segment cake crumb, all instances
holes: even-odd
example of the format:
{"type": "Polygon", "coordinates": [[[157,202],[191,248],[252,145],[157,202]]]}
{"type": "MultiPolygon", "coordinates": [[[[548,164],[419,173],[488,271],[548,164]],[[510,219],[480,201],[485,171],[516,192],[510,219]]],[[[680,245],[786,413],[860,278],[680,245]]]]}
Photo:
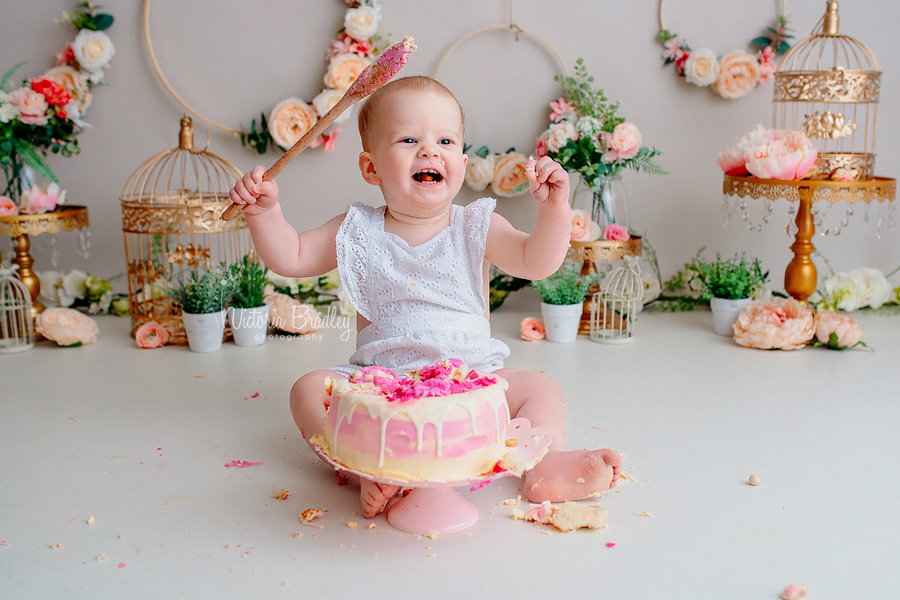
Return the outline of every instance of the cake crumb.
{"type": "Polygon", "coordinates": [[[118,565],[119,568],[126,568],[127,566],[127,564],[123,562],[120,562],[118,565]]]}
{"type": "Polygon", "coordinates": [[[752,474],[749,478],[749,484],[752,486],[758,486],[761,482],[760,476],[756,474],[752,474]]]}
{"type": "Polygon", "coordinates": [[[807,597],[809,593],[807,588],[801,585],[795,584],[791,584],[786,586],[780,596],[781,600],[803,600],[807,597]]]}
{"type": "Polygon", "coordinates": [[[357,516],[358,515],[357,511],[355,511],[351,512],[352,517],[353,516],[357,516]]]}
{"type": "Polygon", "coordinates": [[[292,561],[296,562],[300,560],[299,559],[298,557],[294,557],[293,559],[292,557],[292,561]]]}
{"type": "Polygon", "coordinates": [[[86,523],[90,525],[91,525],[95,524],[95,520],[93,516],[92,515],[87,519],[86,523]]]}
{"type": "Polygon", "coordinates": [[[8,541],[4,540],[0,540],[0,546],[6,547],[10,546],[9,545],[8,541]]]}
{"type": "Polygon", "coordinates": [[[301,512],[300,518],[302,522],[309,523],[315,519],[323,517],[325,512],[327,512],[327,509],[315,508],[305,509],[305,510],[301,512]]]}
{"type": "Polygon", "coordinates": [[[359,523],[354,521],[348,521],[346,525],[347,528],[351,529],[355,529],[358,527],[359,523]]]}
{"type": "Polygon", "coordinates": [[[514,438],[510,438],[505,440],[505,445],[508,447],[517,447],[519,443],[520,442],[516,439],[514,438]]]}
{"type": "Polygon", "coordinates": [[[466,532],[461,535],[464,537],[472,537],[472,533],[470,532],[466,532]]]}
{"type": "Polygon", "coordinates": [[[281,500],[285,500],[290,497],[290,492],[287,490],[278,488],[280,489],[273,489],[272,495],[274,499],[281,500]]]}
{"type": "Polygon", "coordinates": [[[437,539],[438,535],[437,531],[430,531],[423,534],[423,536],[433,540],[437,539]]]}
{"type": "Polygon", "coordinates": [[[517,505],[521,503],[521,495],[520,495],[516,497],[518,498],[512,499],[508,499],[504,500],[499,504],[506,506],[513,506],[517,505]]]}
{"type": "Polygon", "coordinates": [[[295,538],[303,537],[302,536],[302,532],[298,531],[296,531],[293,536],[295,538]]]}
{"type": "Polygon", "coordinates": [[[592,506],[575,502],[566,502],[559,506],[555,507],[550,517],[550,523],[561,531],[568,532],[583,528],[594,529],[607,528],[607,512],[602,506],[592,506]]]}
{"type": "Polygon", "coordinates": [[[109,557],[106,553],[101,553],[94,559],[97,561],[107,561],[109,557]]]}
{"type": "Polygon", "coordinates": [[[61,549],[63,546],[64,545],[60,542],[56,542],[51,545],[51,548],[56,549],[61,549]]]}
{"type": "Polygon", "coordinates": [[[372,555],[373,556],[377,557],[378,555],[378,553],[377,552],[373,552],[372,555]]]}
{"type": "Polygon", "coordinates": [[[207,377],[203,374],[202,374],[195,375],[195,378],[203,378],[207,377]]]}
{"type": "Polygon", "coordinates": [[[637,516],[652,517],[654,516],[650,514],[646,511],[641,510],[643,511],[638,511],[634,513],[637,516]]]}
{"type": "Polygon", "coordinates": [[[376,528],[376,524],[374,523],[370,523],[368,527],[369,530],[374,529],[376,528]]]}
{"type": "Polygon", "coordinates": [[[230,543],[226,543],[225,547],[226,551],[230,551],[232,549],[232,545],[230,543]]]}
{"type": "Polygon", "coordinates": [[[551,534],[550,530],[542,527],[543,528],[540,528],[541,533],[547,535],[551,535],[551,534]]]}
{"type": "Polygon", "coordinates": [[[412,534],[414,539],[420,539],[422,535],[415,533],[413,534],[412,534]]]}
{"type": "Polygon", "coordinates": [[[124,534],[120,534],[118,537],[118,539],[122,540],[126,537],[125,536],[124,534]]]}
{"type": "Polygon", "coordinates": [[[584,484],[585,482],[584,478],[580,477],[575,479],[575,482],[579,484],[584,484]]]}
{"type": "Polygon", "coordinates": [[[511,514],[513,520],[524,520],[525,516],[525,512],[519,509],[512,509],[511,514]]]}
{"type": "Polygon", "coordinates": [[[437,555],[434,553],[428,553],[425,555],[429,558],[437,558],[437,555]]]}

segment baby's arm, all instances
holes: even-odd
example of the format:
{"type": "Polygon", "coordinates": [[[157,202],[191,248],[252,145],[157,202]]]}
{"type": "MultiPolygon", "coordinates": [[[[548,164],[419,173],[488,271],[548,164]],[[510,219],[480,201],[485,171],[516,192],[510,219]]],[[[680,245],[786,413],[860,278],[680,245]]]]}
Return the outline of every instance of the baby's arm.
{"type": "Polygon", "coordinates": [[[337,267],[335,239],[345,214],[339,215],[318,228],[299,233],[285,220],[278,199],[278,186],[274,181],[264,182],[262,178],[266,168],[258,166],[239,179],[229,194],[230,199],[241,207],[249,225],[255,248],[263,262],[274,272],[286,277],[300,277],[317,276],[337,267]]]}
{"type": "Polygon", "coordinates": [[[543,157],[535,165],[533,159],[526,170],[532,194],[538,205],[537,222],[530,235],[517,230],[505,219],[496,213],[492,214],[487,240],[486,259],[510,275],[528,279],[543,279],[557,270],[565,258],[569,244],[571,232],[571,211],[568,203],[569,187],[568,174],[559,164],[547,157],[543,157]]]}

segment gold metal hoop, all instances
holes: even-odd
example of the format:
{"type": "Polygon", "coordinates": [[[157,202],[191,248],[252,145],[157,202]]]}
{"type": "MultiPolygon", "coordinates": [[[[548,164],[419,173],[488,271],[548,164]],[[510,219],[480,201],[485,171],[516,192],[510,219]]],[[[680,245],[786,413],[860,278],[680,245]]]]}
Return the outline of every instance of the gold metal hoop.
{"type": "MultiPolygon", "coordinates": [[[[664,15],[663,11],[665,2],[665,0],[659,0],[658,11],[659,31],[663,31],[667,29],[664,23],[664,15]]],[[[787,17],[786,0],[780,0],[781,9],[780,16],[787,17]]]]}

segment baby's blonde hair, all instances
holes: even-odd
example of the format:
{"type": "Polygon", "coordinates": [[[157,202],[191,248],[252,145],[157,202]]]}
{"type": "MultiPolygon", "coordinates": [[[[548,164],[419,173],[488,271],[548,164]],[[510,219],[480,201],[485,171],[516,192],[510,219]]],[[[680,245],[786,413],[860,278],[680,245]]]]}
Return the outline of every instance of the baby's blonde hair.
{"type": "Polygon", "coordinates": [[[432,78],[425,76],[410,76],[391,81],[377,90],[363,103],[358,116],[358,127],[364,151],[369,151],[369,136],[373,118],[380,102],[391,93],[411,90],[419,92],[426,91],[434,92],[452,98],[459,105],[462,132],[464,135],[465,125],[465,118],[463,110],[453,93],[441,83],[432,78]]]}

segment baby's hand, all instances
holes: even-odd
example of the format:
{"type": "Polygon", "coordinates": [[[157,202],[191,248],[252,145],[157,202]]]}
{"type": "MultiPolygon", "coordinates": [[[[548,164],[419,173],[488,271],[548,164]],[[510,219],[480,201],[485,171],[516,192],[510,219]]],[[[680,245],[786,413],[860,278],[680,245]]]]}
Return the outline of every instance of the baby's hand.
{"type": "Polygon", "coordinates": [[[266,170],[264,166],[256,166],[237,181],[233,188],[229,191],[229,196],[233,203],[239,205],[246,215],[256,215],[267,211],[278,204],[278,187],[275,181],[263,181],[263,176],[266,170]]]}
{"type": "Polygon", "coordinates": [[[568,204],[569,190],[569,179],[568,174],[562,166],[546,156],[537,161],[531,156],[525,170],[532,195],[539,204],[554,208],[561,207],[568,204]]]}

